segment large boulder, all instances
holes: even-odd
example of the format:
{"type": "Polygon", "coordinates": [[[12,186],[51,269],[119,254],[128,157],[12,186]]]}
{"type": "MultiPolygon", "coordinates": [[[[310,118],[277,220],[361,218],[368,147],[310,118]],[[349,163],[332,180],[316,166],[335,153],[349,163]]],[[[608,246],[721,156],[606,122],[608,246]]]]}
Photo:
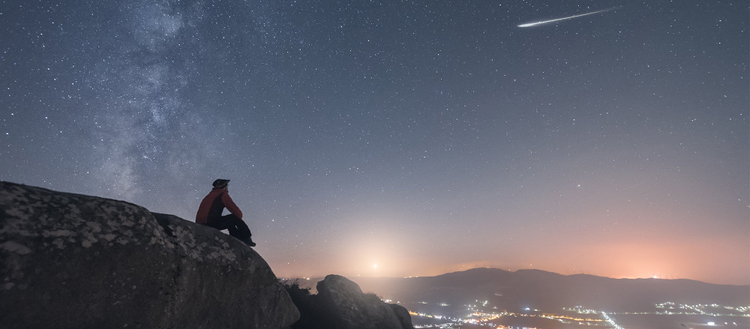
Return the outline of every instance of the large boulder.
{"type": "Polygon", "coordinates": [[[171,215],[153,214],[144,208],[126,202],[53,191],[0,181],[0,311],[1,328],[284,328],[298,320],[299,312],[269,266],[256,252],[239,241],[214,229],[192,223],[171,215]]]}
{"type": "Polygon", "coordinates": [[[319,301],[325,309],[330,322],[335,329],[413,329],[411,319],[407,310],[400,305],[388,304],[382,301],[374,294],[364,294],[358,285],[345,277],[336,275],[328,275],[325,279],[319,282],[316,287],[319,301]]]}
{"type": "Polygon", "coordinates": [[[396,304],[387,304],[393,310],[394,314],[399,321],[402,329],[413,329],[413,326],[410,313],[406,308],[400,305],[396,304]]]}

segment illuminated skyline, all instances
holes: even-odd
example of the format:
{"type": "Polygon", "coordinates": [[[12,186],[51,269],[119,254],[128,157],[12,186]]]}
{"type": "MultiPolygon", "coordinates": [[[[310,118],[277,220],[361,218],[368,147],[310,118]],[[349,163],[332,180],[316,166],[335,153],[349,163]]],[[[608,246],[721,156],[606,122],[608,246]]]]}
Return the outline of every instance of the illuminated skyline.
{"type": "Polygon", "coordinates": [[[733,1],[534,1],[516,2],[442,1],[349,2],[327,1],[80,1],[73,3],[12,1],[0,4],[0,179],[58,190],[120,199],[191,220],[214,178],[231,178],[230,193],[243,212],[258,244],[256,249],[279,276],[320,276],[326,274],[388,276],[434,275],[482,265],[507,269],[535,268],[564,274],[585,273],[614,277],[687,278],[715,283],[750,284],[750,157],[747,4],[733,1]],[[523,28],[517,25],[574,15],[578,18],[523,28]],[[599,15],[576,16],[613,8],[599,15]]]}

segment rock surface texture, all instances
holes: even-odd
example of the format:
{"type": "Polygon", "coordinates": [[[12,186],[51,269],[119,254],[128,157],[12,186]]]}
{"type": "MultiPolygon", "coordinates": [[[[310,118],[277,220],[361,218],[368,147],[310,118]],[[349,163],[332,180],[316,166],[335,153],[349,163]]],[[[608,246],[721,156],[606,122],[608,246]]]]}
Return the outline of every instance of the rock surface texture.
{"type": "Polygon", "coordinates": [[[373,294],[364,294],[358,285],[345,277],[336,275],[329,275],[317,284],[318,293],[317,298],[324,307],[334,329],[413,329],[409,313],[404,307],[394,304],[387,304],[373,294]]]}
{"type": "Polygon", "coordinates": [[[170,215],[153,214],[144,208],[120,201],[53,191],[0,181],[0,306],[0,327],[7,328],[285,328],[299,319],[299,312],[266,262],[253,250],[229,235],[170,215]]]}

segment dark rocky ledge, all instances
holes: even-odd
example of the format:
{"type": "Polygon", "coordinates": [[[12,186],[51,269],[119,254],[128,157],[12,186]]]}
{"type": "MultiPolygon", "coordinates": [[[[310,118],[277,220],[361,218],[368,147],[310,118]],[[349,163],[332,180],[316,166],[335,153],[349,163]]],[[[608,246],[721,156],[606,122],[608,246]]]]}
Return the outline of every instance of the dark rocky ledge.
{"type": "Polygon", "coordinates": [[[0,181],[0,310],[0,322],[3,328],[285,328],[299,319],[299,312],[269,266],[257,252],[230,236],[171,215],[154,214],[142,207],[125,202],[89,196],[65,193],[0,181]]]}
{"type": "Polygon", "coordinates": [[[325,279],[317,283],[318,295],[311,295],[307,289],[300,289],[296,283],[286,286],[301,313],[301,319],[291,327],[294,329],[413,329],[411,317],[408,311],[402,306],[395,304],[388,304],[384,302],[374,294],[365,294],[356,283],[342,276],[336,275],[327,275],[325,279]]]}

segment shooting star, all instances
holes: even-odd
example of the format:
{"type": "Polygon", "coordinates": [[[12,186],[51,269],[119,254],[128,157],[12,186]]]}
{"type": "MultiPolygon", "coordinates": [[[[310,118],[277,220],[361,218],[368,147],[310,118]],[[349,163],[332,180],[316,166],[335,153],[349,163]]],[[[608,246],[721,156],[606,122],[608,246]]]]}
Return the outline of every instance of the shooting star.
{"type": "Polygon", "coordinates": [[[535,22],[518,25],[518,27],[529,27],[550,23],[572,19],[585,16],[597,14],[613,10],[614,9],[619,8],[617,7],[612,7],[614,8],[605,9],[597,11],[586,13],[571,16],[555,19],[535,22]]]}

